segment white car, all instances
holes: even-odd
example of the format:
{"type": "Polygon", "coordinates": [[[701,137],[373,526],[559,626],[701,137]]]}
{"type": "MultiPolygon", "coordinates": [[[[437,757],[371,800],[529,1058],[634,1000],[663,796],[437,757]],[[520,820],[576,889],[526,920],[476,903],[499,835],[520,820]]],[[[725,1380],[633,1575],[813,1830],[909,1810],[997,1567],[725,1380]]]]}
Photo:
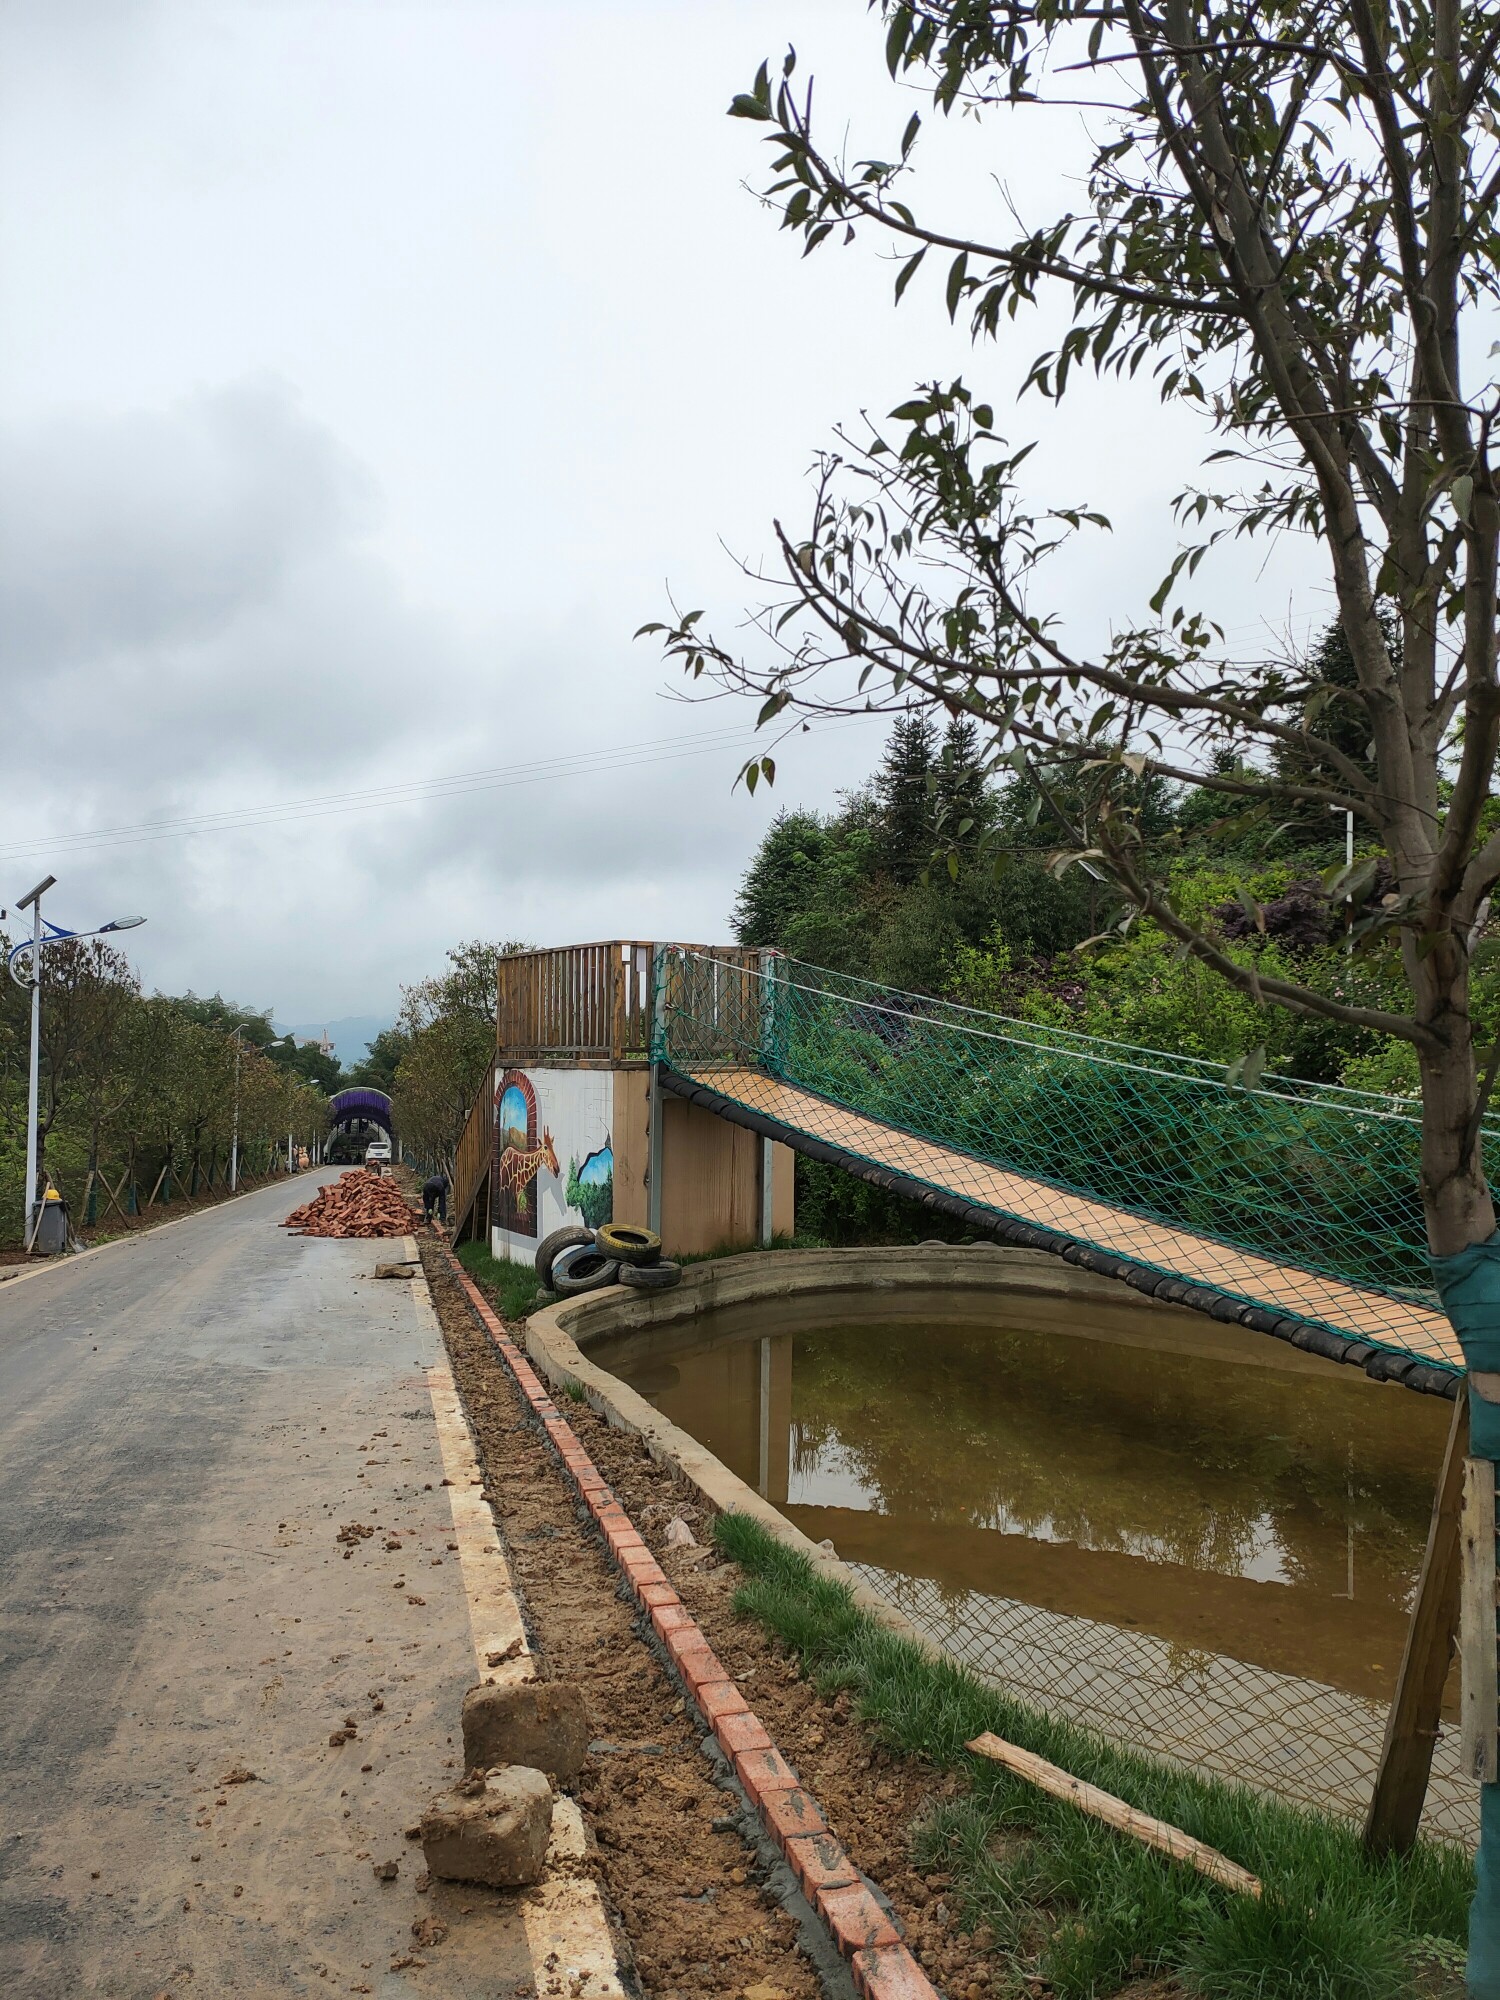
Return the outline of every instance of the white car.
{"type": "Polygon", "coordinates": [[[390,1141],[385,1139],[376,1139],[368,1144],[365,1155],[366,1167],[386,1165],[392,1161],[392,1146],[390,1141]]]}

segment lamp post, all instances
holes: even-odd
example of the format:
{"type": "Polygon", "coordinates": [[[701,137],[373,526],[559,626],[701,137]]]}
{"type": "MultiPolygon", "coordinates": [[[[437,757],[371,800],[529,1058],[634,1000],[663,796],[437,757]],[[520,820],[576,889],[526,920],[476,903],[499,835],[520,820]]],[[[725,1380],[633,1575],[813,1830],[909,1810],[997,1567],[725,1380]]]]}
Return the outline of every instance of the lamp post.
{"type": "Polygon", "coordinates": [[[28,1253],[34,1242],[43,1204],[38,1201],[40,1009],[42,952],[47,945],[112,933],[139,926],[147,920],[140,916],[118,918],[89,931],[70,931],[43,919],[40,899],[57,881],[49,875],[17,902],[17,909],[33,911],[32,937],[10,951],[6,967],[14,983],[31,991],[26,1174],[23,1217],[23,1242],[28,1253]],[[21,959],[29,954],[29,966],[24,976],[19,969],[21,959]]]}

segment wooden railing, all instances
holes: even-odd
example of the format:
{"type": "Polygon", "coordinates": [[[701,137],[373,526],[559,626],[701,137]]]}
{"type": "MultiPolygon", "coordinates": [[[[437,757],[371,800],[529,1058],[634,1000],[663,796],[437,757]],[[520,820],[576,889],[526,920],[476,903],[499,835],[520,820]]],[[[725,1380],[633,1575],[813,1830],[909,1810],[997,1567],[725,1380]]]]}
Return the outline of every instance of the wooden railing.
{"type": "MultiPolygon", "coordinates": [[[[614,941],[538,950],[501,959],[498,973],[497,1036],[500,1061],[514,1066],[551,1060],[613,1064],[647,1061],[651,1046],[654,945],[648,941],[614,941]]],[[[736,947],[687,947],[737,966],[758,963],[759,954],[736,947]]]]}
{"type": "Polygon", "coordinates": [[[504,958],[499,963],[497,1033],[501,1060],[514,1065],[546,1058],[607,1063],[645,1059],[649,1053],[653,946],[647,941],[613,941],[543,950],[504,958]]]}
{"type": "Polygon", "coordinates": [[[452,1216],[454,1241],[462,1235],[478,1199],[483,1196],[482,1212],[475,1215],[469,1234],[486,1237],[489,1225],[487,1192],[494,1133],[494,1078],[492,1068],[487,1064],[456,1149],[452,1185],[452,1216]]]}

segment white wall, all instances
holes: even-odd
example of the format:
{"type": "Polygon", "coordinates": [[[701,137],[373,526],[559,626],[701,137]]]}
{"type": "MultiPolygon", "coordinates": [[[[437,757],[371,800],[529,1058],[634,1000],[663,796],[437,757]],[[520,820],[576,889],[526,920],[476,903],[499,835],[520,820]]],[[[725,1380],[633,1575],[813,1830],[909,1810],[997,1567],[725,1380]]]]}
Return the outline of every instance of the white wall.
{"type": "Polygon", "coordinates": [[[505,1108],[505,1130],[498,1130],[491,1210],[491,1243],[494,1256],[531,1263],[539,1240],[566,1223],[594,1225],[612,1216],[612,1131],[614,1080],[610,1070],[532,1068],[518,1074],[497,1069],[495,1079],[497,1129],[505,1108]],[[500,1170],[513,1133],[521,1129],[521,1108],[526,1098],[523,1080],[529,1082],[535,1102],[535,1146],[549,1133],[558,1168],[542,1161],[520,1190],[509,1197],[499,1192],[500,1170]],[[579,1202],[568,1201],[569,1179],[576,1172],[581,1183],[579,1202]],[[507,1076],[515,1078],[508,1088],[502,1086],[507,1076]]]}

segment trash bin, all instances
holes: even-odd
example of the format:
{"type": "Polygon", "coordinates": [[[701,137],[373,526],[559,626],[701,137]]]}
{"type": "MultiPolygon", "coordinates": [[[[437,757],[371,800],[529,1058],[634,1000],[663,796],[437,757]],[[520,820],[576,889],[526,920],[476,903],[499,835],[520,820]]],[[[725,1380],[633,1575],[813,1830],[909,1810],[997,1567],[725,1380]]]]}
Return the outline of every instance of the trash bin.
{"type": "Polygon", "coordinates": [[[44,1255],[60,1254],[66,1249],[68,1237],[68,1218],[66,1204],[58,1190],[49,1184],[47,1188],[33,1246],[36,1253],[44,1255]]]}

